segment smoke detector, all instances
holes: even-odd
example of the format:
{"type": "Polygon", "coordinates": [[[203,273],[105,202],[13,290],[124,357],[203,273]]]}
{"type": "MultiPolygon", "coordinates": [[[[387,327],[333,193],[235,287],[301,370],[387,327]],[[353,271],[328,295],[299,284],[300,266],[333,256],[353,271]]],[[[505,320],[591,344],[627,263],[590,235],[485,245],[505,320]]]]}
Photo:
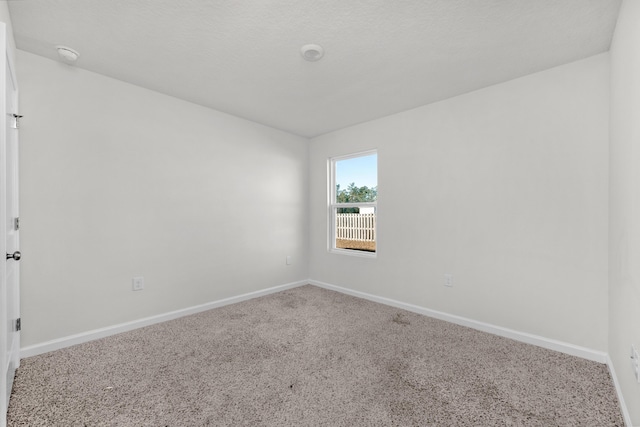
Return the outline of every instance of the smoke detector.
{"type": "Polygon", "coordinates": [[[57,51],[61,59],[65,62],[71,64],[76,62],[79,56],[79,53],[75,50],[69,47],[58,45],[60,46],[56,46],[57,51]]]}
{"type": "Polygon", "coordinates": [[[320,60],[324,55],[324,50],[321,45],[313,44],[306,44],[301,49],[301,53],[304,59],[308,61],[313,62],[320,60]]]}

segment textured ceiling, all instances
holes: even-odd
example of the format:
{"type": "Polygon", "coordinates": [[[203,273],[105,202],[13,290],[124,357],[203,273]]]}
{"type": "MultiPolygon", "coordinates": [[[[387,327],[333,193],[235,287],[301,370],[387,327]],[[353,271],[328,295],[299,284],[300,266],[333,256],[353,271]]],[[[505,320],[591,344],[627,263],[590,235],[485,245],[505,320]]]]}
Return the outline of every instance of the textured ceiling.
{"type": "Polygon", "coordinates": [[[68,45],[82,53],[76,66],[300,135],[309,137],[433,102],[609,50],[621,0],[207,0],[9,0],[9,5],[17,46],[23,50],[57,60],[55,45],[68,45]],[[317,62],[305,62],[299,52],[302,44],[317,43],[325,48],[325,57],[317,62]]]}

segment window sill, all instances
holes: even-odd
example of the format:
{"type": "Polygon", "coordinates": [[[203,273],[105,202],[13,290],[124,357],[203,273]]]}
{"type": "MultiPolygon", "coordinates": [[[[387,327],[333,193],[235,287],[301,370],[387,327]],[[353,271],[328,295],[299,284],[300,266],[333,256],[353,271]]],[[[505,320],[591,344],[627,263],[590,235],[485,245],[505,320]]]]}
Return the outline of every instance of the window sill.
{"type": "Polygon", "coordinates": [[[354,250],[346,249],[331,248],[328,252],[334,254],[352,256],[356,257],[373,259],[377,258],[377,252],[370,252],[354,250]]]}

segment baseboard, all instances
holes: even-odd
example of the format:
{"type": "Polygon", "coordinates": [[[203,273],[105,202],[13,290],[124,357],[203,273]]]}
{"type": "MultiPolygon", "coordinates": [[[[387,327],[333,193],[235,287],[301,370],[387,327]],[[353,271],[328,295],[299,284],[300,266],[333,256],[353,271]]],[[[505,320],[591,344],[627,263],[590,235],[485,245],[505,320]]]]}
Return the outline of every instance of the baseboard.
{"type": "Polygon", "coordinates": [[[523,342],[601,363],[608,364],[608,354],[567,343],[474,320],[374,295],[311,279],[294,282],[211,302],[133,321],[81,333],[21,348],[21,358],[29,357],[116,334],[212,309],[224,306],[309,284],[391,306],[446,321],[523,342]]]}
{"type": "Polygon", "coordinates": [[[625,403],[612,361],[607,353],[594,350],[555,340],[494,325],[382,297],[310,279],[277,286],[162,314],[69,336],[30,346],[21,349],[21,358],[30,357],[143,327],[220,307],[240,302],[308,284],[335,291],[431,317],[534,345],[597,362],[607,365],[611,373],[626,426],[632,426],[629,412],[625,403]]]}
{"type": "Polygon", "coordinates": [[[579,357],[604,364],[607,363],[607,353],[547,338],[494,325],[446,313],[362,292],[349,289],[315,280],[309,280],[308,283],[316,286],[350,295],[391,306],[453,323],[496,335],[512,339],[552,350],[579,357]]]}
{"type": "Polygon", "coordinates": [[[609,369],[611,376],[613,380],[616,392],[620,405],[623,417],[625,422],[625,426],[629,427],[633,427],[630,415],[624,399],[620,385],[614,368],[613,363],[608,354],[606,358],[606,363],[609,369]]]}
{"type": "Polygon", "coordinates": [[[20,357],[25,358],[49,352],[128,331],[162,322],[236,303],[305,285],[309,283],[307,280],[303,280],[244,294],[215,301],[174,311],[129,322],[89,331],[21,348],[20,357]]]}

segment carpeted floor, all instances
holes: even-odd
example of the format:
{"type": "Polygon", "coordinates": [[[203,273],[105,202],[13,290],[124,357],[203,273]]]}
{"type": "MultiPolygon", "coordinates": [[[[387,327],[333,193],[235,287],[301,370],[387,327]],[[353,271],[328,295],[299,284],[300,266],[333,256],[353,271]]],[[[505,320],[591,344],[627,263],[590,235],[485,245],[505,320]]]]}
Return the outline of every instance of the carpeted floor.
{"type": "Polygon", "coordinates": [[[612,381],[606,366],[316,287],[305,286],[23,360],[17,374],[8,414],[8,426],[424,426],[624,426],[612,381]]]}

